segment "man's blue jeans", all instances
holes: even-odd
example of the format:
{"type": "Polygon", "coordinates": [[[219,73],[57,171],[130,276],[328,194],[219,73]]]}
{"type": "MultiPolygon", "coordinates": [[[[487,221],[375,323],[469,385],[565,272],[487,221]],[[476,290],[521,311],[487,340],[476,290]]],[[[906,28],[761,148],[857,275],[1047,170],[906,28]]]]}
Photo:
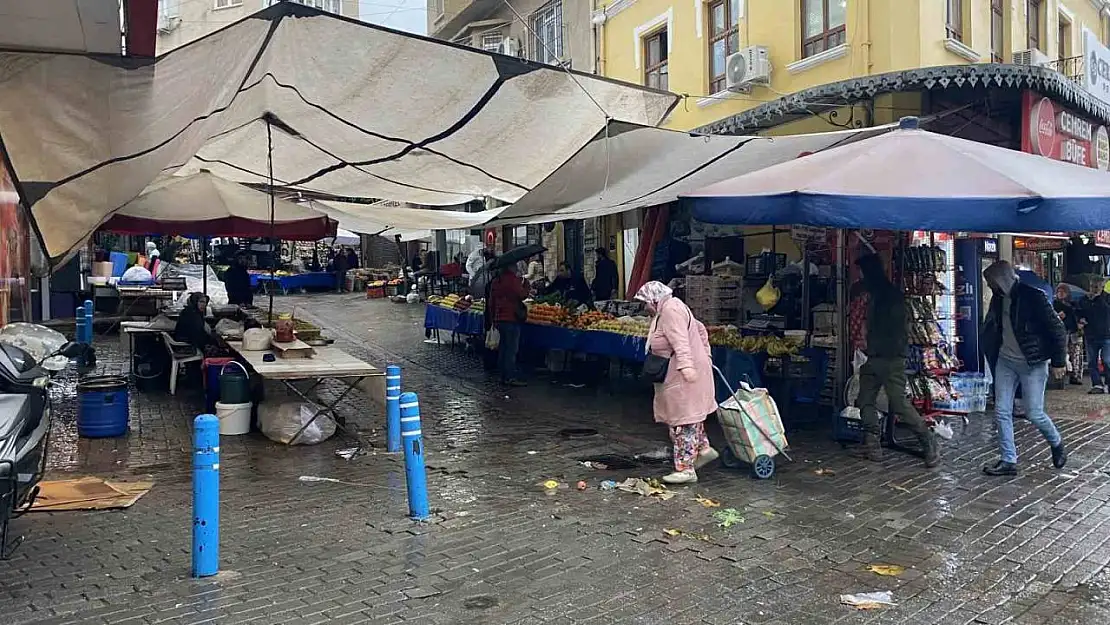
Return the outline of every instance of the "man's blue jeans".
{"type": "Polygon", "coordinates": [[[521,324],[510,322],[497,322],[496,326],[500,335],[498,362],[502,382],[508,382],[517,378],[516,360],[519,347],[521,331],[521,324]]]}
{"type": "Polygon", "coordinates": [[[995,392],[995,414],[1000,455],[1003,462],[1017,463],[1018,459],[1014,438],[1013,407],[1016,389],[1020,382],[1027,419],[1038,428],[1049,444],[1054,447],[1060,444],[1061,438],[1054,424],[1044,410],[1044,397],[1046,385],[1049,375],[1049,365],[1047,361],[1035,365],[1000,357],[993,372],[995,392]]]}
{"type": "MultiPolygon", "coordinates": [[[[1093,386],[1101,386],[1103,383],[1102,377],[1099,372],[1100,353],[1102,362],[1105,363],[1110,359],[1110,339],[1094,338],[1089,337],[1085,339],[1088,360],[1089,374],[1091,378],[1093,386]]],[[[1110,363],[1106,366],[1110,367],[1110,363]]]]}

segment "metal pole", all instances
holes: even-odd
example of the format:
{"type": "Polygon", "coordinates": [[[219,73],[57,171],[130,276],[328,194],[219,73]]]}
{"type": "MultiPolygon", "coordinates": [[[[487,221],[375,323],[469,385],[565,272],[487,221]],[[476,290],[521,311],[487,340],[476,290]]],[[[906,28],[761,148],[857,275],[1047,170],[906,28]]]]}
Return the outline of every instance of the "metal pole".
{"type": "Polygon", "coordinates": [[[273,324],[273,312],[276,264],[278,257],[275,253],[276,249],[275,230],[275,208],[273,162],[272,153],[273,149],[272,136],[272,127],[269,116],[266,116],[267,142],[267,152],[270,204],[270,280],[268,285],[269,297],[269,306],[268,319],[273,324]]]}
{"type": "Polygon", "coordinates": [[[401,386],[401,368],[394,365],[388,365],[386,372],[386,404],[387,432],[387,452],[394,453],[401,451],[401,412],[400,408],[401,386]]]}
{"type": "Polygon", "coordinates": [[[206,577],[218,573],[219,542],[219,419],[210,413],[196,416],[194,423],[194,445],[192,573],[193,577],[206,577]]]}
{"type": "Polygon", "coordinates": [[[207,279],[208,257],[208,253],[207,255],[209,238],[206,236],[202,236],[200,241],[201,249],[200,251],[202,260],[202,291],[207,297],[207,287],[208,283],[207,279]]]}
{"type": "Polygon", "coordinates": [[[418,400],[416,393],[408,392],[400,396],[400,424],[404,447],[405,469],[410,516],[416,520],[426,520],[430,515],[427,492],[425,463],[418,400]]]}

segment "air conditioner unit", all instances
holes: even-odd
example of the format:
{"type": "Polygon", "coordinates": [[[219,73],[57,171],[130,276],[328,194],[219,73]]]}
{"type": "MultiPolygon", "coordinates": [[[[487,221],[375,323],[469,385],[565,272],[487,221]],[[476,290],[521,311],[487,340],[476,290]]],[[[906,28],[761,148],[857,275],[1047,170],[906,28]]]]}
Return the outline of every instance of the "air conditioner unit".
{"type": "Polygon", "coordinates": [[[519,57],[521,53],[521,48],[519,40],[511,37],[507,37],[498,45],[498,53],[509,56],[519,57]]]}
{"type": "Polygon", "coordinates": [[[771,65],[768,48],[764,46],[749,46],[727,57],[726,64],[726,90],[731,91],[746,91],[754,84],[768,84],[770,81],[771,65]]]}
{"type": "Polygon", "coordinates": [[[1013,64],[1017,65],[1036,66],[1043,66],[1050,63],[1049,57],[1043,52],[1035,48],[1013,52],[1013,64]]]}
{"type": "Polygon", "coordinates": [[[158,16],[157,29],[160,34],[167,34],[175,30],[180,25],[180,17],[161,14],[158,16]]]}

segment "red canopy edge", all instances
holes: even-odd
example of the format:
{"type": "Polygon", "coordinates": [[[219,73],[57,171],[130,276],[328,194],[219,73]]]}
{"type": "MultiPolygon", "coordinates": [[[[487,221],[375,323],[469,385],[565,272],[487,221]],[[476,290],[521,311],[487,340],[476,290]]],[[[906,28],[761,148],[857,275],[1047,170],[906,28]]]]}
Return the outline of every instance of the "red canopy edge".
{"type": "Polygon", "coordinates": [[[267,238],[271,236],[284,240],[314,241],[324,238],[336,236],[338,222],[325,216],[300,220],[274,223],[272,231],[270,222],[257,221],[240,217],[231,217],[199,221],[168,221],[115,214],[100,227],[101,230],[132,235],[156,234],[165,235],[259,238],[267,238]]]}

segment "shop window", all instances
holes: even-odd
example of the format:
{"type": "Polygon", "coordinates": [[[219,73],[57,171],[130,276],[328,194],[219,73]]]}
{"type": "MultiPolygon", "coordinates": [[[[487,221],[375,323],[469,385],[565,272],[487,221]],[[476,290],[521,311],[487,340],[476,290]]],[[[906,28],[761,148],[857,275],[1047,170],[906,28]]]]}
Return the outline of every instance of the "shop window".
{"type": "Polygon", "coordinates": [[[1004,44],[1005,22],[1003,0],[991,0],[991,60],[995,63],[1004,63],[1004,44]]]}
{"type": "Polygon", "coordinates": [[[802,0],[802,58],[809,57],[844,44],[846,40],[846,14],[847,0],[802,0]]]}
{"type": "Polygon", "coordinates": [[[946,36],[951,39],[964,42],[964,27],[963,0],[947,0],[946,29],[946,36]]]}
{"type": "Polygon", "coordinates": [[[668,89],[668,33],[665,28],[651,34],[643,40],[645,65],[644,84],[649,87],[666,90],[668,89]]]}
{"type": "Polygon", "coordinates": [[[1062,13],[1058,18],[1058,59],[1062,61],[1073,56],[1072,49],[1072,25],[1062,13]]]}
{"type": "Polygon", "coordinates": [[[738,24],[740,3],[744,0],[714,0],[708,4],[708,37],[709,79],[709,93],[714,94],[724,91],[726,84],[726,66],[728,56],[739,50],[739,37],[738,24]]]}
{"type": "Polygon", "coordinates": [[[1028,49],[1038,49],[1043,51],[1041,35],[1042,33],[1042,12],[1043,8],[1041,0],[1027,0],[1026,11],[1027,45],[1028,49]]]}

